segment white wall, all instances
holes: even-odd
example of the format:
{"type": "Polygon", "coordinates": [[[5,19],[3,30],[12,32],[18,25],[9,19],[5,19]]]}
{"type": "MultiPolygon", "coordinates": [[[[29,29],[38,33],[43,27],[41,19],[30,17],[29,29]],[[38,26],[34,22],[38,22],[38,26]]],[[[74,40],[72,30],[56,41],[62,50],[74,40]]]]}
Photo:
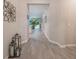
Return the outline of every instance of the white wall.
{"type": "Polygon", "coordinates": [[[51,0],[50,3],[50,4],[47,16],[48,16],[48,18],[47,23],[44,23],[44,27],[43,30],[46,35],[47,37],[48,35],[49,40],[51,40],[58,43],[62,45],[71,44],[75,44],[76,39],[75,36],[75,15],[76,17],[75,12],[76,12],[75,9],[75,0],[51,0]]]}
{"type": "Polygon", "coordinates": [[[16,8],[16,22],[10,23],[9,23],[5,21],[3,23],[3,29],[4,27],[3,32],[3,50],[4,48],[3,52],[4,52],[3,58],[6,59],[8,55],[8,46],[11,41],[12,36],[16,33],[19,33],[22,37],[22,41],[28,40],[27,33],[28,32],[27,29],[27,16],[26,18],[27,14],[27,3],[26,5],[27,1],[28,0],[9,0],[16,8]]]}
{"type": "Polygon", "coordinates": [[[32,16],[38,17],[42,17],[42,15],[44,12],[48,7],[48,5],[42,5],[37,4],[33,5],[29,5],[29,14],[32,18],[32,16]]]}
{"type": "Polygon", "coordinates": [[[16,22],[13,23],[3,22],[3,29],[4,27],[3,34],[4,34],[3,37],[4,38],[3,41],[4,45],[3,43],[3,50],[4,48],[3,52],[4,52],[3,58],[6,59],[8,56],[8,46],[11,41],[12,36],[16,33],[19,33],[22,37],[22,42],[24,42],[28,40],[28,34],[27,36],[28,32],[28,25],[27,21],[28,23],[27,16],[27,11],[28,13],[27,7],[27,3],[49,3],[47,1],[49,0],[43,0],[45,1],[41,0],[36,1],[38,0],[27,0],[29,1],[25,0],[7,0],[10,1],[16,8],[16,22]]]}
{"type": "MultiPolygon", "coordinates": [[[[45,32],[48,36],[50,40],[55,41],[63,45],[66,44],[74,44],[75,42],[75,0],[51,0],[50,6],[48,12],[49,10],[48,15],[48,20],[47,20],[48,22],[44,25],[46,29],[44,30],[45,32]]],[[[16,6],[16,22],[12,23],[4,22],[3,25],[4,29],[3,32],[4,30],[3,35],[4,33],[3,38],[4,38],[3,40],[3,44],[4,42],[3,47],[4,51],[3,51],[4,53],[4,57],[3,55],[4,59],[7,55],[8,57],[8,47],[9,43],[11,40],[11,38],[16,32],[21,34],[22,36],[22,41],[24,41],[28,39],[27,34],[28,33],[27,26],[28,25],[27,22],[27,16],[26,18],[27,14],[27,0],[8,0],[16,6]]],[[[47,3],[50,1],[48,0],[28,0],[29,3],[47,3]]]]}

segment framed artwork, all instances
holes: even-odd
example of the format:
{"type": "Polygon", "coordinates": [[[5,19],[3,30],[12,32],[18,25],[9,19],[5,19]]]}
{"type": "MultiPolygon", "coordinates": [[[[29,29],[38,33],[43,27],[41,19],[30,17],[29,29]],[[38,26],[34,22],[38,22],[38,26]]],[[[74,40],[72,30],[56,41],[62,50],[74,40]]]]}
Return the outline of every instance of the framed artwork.
{"type": "Polygon", "coordinates": [[[3,11],[4,21],[13,22],[16,20],[16,10],[15,6],[8,1],[4,0],[3,11]]]}

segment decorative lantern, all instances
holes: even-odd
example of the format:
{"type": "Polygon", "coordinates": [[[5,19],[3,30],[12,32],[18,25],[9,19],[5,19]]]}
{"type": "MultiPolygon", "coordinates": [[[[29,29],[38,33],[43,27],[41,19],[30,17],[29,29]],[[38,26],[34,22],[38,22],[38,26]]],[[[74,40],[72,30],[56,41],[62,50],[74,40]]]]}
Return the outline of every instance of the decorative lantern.
{"type": "Polygon", "coordinates": [[[12,39],[15,43],[15,37],[12,37],[12,39]]]}
{"type": "Polygon", "coordinates": [[[16,47],[19,47],[19,34],[15,34],[15,35],[16,47]]]}
{"type": "Polygon", "coordinates": [[[12,41],[9,45],[9,57],[14,57],[14,51],[15,49],[14,44],[14,40],[12,40],[12,41]]]}
{"type": "Polygon", "coordinates": [[[9,45],[9,57],[12,58],[19,57],[21,54],[21,36],[19,34],[15,34],[12,38],[12,41],[9,45]]]}
{"type": "Polygon", "coordinates": [[[20,48],[18,46],[16,49],[16,56],[19,57],[20,55],[20,48]]]}
{"type": "Polygon", "coordinates": [[[21,36],[19,34],[19,47],[21,50],[21,36]]]}
{"type": "Polygon", "coordinates": [[[20,56],[21,52],[21,36],[19,34],[15,34],[15,38],[16,46],[16,55],[17,57],[20,56]]]}

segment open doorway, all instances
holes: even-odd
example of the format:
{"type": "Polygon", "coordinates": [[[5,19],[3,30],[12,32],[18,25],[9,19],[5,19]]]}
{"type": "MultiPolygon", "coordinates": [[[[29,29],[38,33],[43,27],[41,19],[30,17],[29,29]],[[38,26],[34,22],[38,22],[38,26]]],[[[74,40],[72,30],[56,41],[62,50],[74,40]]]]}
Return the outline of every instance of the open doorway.
{"type": "Polygon", "coordinates": [[[41,30],[42,21],[42,17],[45,12],[48,8],[49,4],[33,4],[35,3],[31,4],[29,2],[28,7],[28,18],[29,22],[28,20],[29,28],[29,33],[32,33],[38,30],[41,30]]]}
{"type": "Polygon", "coordinates": [[[28,22],[30,30],[33,31],[37,29],[41,29],[42,17],[42,16],[48,8],[49,4],[28,4],[28,18],[29,22],[28,20],[29,24],[28,22]]]}

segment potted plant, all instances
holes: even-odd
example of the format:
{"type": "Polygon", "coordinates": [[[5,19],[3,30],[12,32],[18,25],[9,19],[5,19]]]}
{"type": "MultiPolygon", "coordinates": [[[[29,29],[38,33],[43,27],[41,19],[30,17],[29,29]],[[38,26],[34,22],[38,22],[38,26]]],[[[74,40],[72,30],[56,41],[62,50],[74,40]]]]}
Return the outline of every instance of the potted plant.
{"type": "Polygon", "coordinates": [[[39,21],[40,18],[33,18],[30,20],[30,24],[33,30],[34,28],[35,30],[35,26],[41,23],[39,21]]]}

